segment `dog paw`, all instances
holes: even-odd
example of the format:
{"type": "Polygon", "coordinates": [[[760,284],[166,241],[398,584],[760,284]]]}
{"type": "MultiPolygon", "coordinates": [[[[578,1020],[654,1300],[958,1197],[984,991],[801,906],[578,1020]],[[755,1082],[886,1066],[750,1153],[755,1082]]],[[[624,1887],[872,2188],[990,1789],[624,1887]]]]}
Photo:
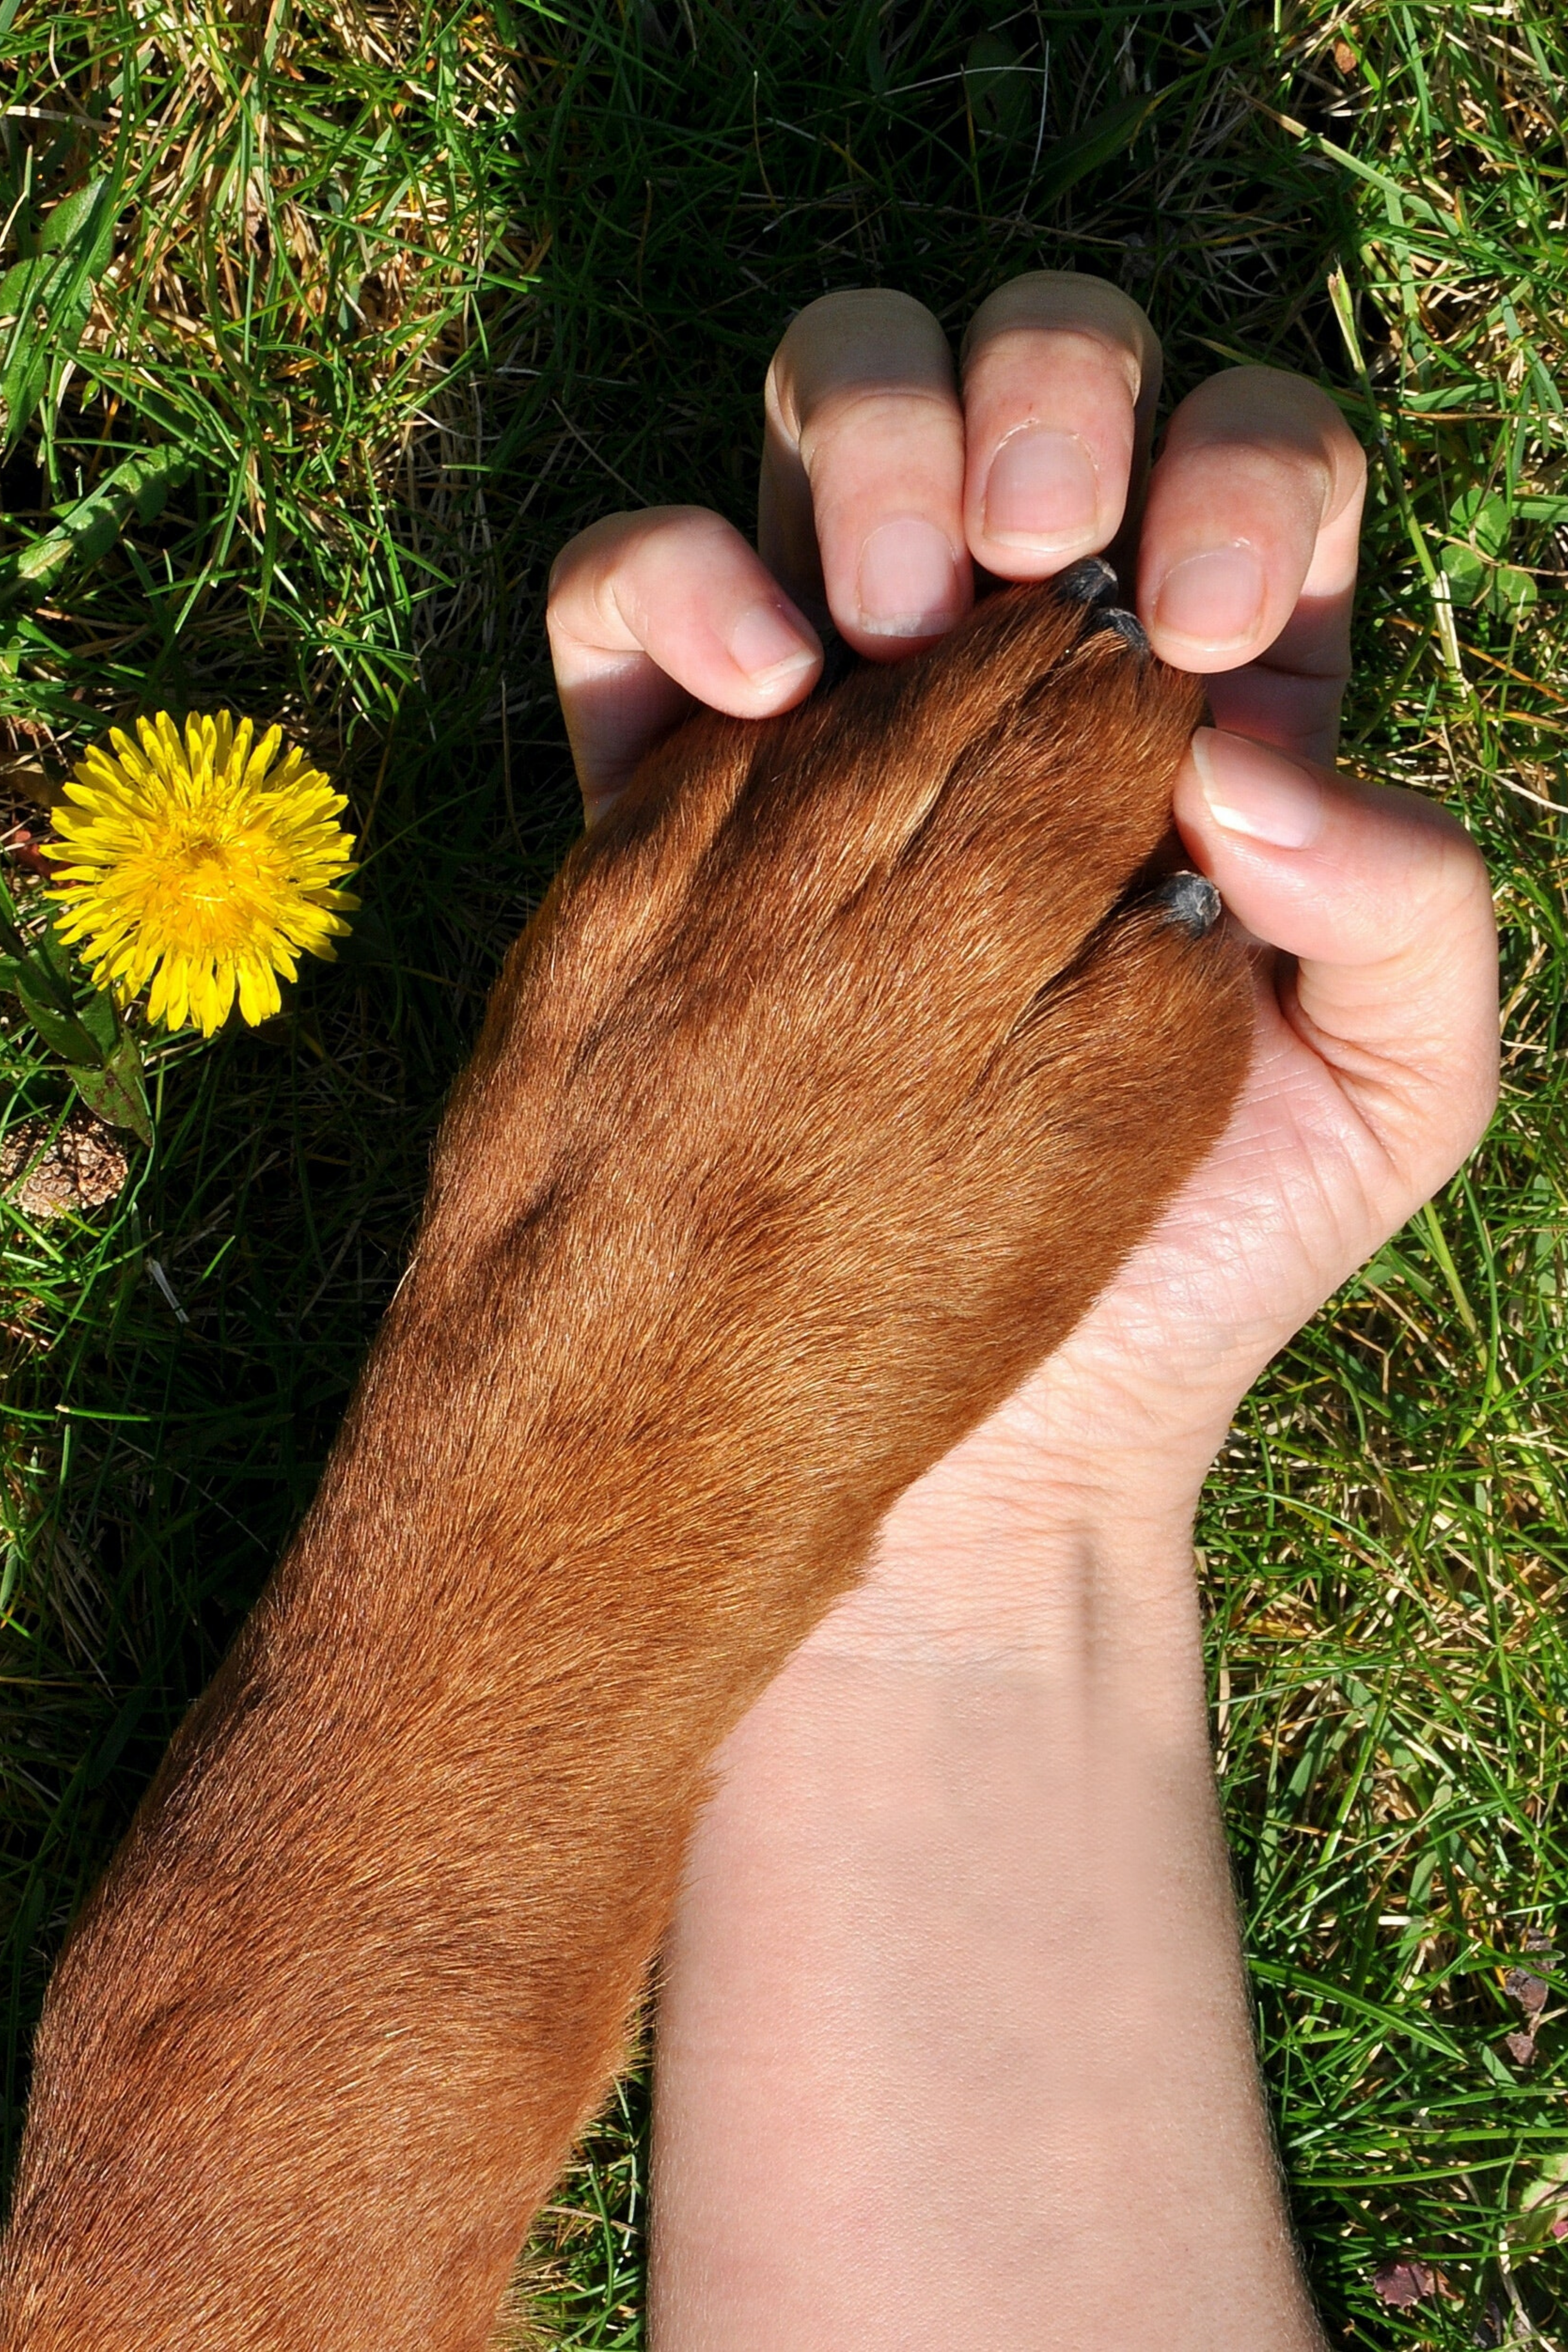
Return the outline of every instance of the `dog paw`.
{"type": "Polygon", "coordinates": [[[810,1428],[830,1394],[835,1459],[879,1495],[941,1451],[1065,1335],[1222,1128],[1246,1064],[1251,1017],[1246,968],[1202,877],[1167,872],[1172,779],[1202,709],[1198,686],[1152,659],[1102,563],[1075,567],[1065,585],[1000,592],[929,654],[895,667],[861,666],[828,694],[768,723],[700,716],[656,751],[605,825],[578,847],[510,971],[452,1133],[500,1087],[512,1099],[524,1202],[506,1210],[507,1234],[531,1267],[554,1245],[598,1249],[621,1299],[658,1344],[634,1352],[646,1410],[677,1412],[692,1361],[735,1370],[734,1392],[709,1394],[706,1410],[730,1412],[760,1358],[770,1362],[769,1409],[816,1476],[824,1446],[810,1428]]]}

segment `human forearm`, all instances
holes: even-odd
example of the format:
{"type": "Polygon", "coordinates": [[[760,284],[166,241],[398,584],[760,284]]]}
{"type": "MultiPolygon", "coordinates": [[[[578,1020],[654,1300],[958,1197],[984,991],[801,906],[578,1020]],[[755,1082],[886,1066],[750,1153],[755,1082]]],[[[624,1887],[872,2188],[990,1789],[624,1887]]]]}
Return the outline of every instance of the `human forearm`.
{"type": "Polygon", "coordinates": [[[1100,1528],[1070,1524],[1083,1498],[1065,1496],[1058,1528],[1039,1491],[1016,1514],[993,1477],[986,1573],[1034,1596],[1026,1645],[1015,1621],[949,1621],[889,1600],[944,1564],[949,1590],[972,1589],[960,1450],[947,1524],[927,1497],[894,1513],[868,1585],[845,1601],[753,1709],[725,1748],[720,1789],[696,1832],[667,1956],[658,2042],[654,2343],[661,2352],[874,2352],[916,2342],[1120,2352],[1303,2352],[1321,2344],[1294,2264],[1263,2112],[1207,1741],[1190,1547],[1180,1517],[1126,1509],[1100,1528]]]}

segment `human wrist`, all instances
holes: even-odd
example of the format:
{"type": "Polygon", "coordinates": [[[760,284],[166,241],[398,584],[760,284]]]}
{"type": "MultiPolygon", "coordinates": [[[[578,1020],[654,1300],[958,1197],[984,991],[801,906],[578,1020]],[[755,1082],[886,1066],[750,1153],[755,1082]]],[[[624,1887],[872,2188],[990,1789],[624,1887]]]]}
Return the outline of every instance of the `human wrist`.
{"type": "Polygon", "coordinates": [[[1203,1473],[1199,1465],[1130,1453],[1075,1462],[1038,1452],[1026,1443],[1015,1400],[903,1494],[883,1522],[860,1583],[835,1607],[810,1641],[814,1653],[921,1672],[950,1667],[967,1672],[1028,1672],[1064,1638],[1064,1612],[1079,1614],[1084,1641],[1124,1652],[1129,1644],[1167,1640],[1193,1606],[1193,1521],[1203,1473]]]}

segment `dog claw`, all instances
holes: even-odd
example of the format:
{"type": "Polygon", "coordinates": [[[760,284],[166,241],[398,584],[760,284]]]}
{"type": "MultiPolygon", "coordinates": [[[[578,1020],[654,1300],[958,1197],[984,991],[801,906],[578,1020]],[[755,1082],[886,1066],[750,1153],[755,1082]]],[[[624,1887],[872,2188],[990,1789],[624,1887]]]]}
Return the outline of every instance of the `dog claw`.
{"type": "Polygon", "coordinates": [[[1141,623],[1133,613],[1119,606],[1102,606],[1096,609],[1093,618],[1096,629],[1110,629],[1121,638],[1127,646],[1142,656],[1147,656],[1151,650],[1150,642],[1141,623]]]}
{"type": "Polygon", "coordinates": [[[1146,656],[1150,652],[1149,641],[1136,615],[1115,602],[1121,591],[1114,568],[1101,556],[1090,556],[1074,563],[1056,577],[1055,585],[1059,594],[1089,609],[1093,629],[1110,628],[1138,654],[1146,656]]]}
{"type": "Polygon", "coordinates": [[[1090,556],[1076,562],[1056,576],[1054,583],[1058,593],[1072,602],[1093,607],[1105,605],[1121,592],[1115,570],[1100,556],[1090,556]]]}
{"type": "Polygon", "coordinates": [[[1181,871],[1168,877],[1152,892],[1154,902],[1164,909],[1167,919],[1186,930],[1195,939],[1204,937],[1215,926],[1224,909],[1219,891],[1210,880],[1193,871],[1181,871]]]}

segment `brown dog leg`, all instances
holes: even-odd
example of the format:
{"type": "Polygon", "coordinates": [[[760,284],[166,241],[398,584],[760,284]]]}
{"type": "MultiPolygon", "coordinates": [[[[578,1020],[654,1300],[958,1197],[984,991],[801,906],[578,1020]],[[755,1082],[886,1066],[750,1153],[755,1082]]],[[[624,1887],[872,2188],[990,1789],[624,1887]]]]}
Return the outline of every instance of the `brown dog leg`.
{"type": "Polygon", "coordinates": [[[9,2352],[479,2352],[529,2218],[617,2061],[626,2017],[664,1922],[707,1759],[760,1687],[856,1572],[886,1506],[1059,1341],[1219,1130],[1245,1067],[1250,1015],[1242,959],[1192,892],[1125,898],[1159,844],[1197,698],[1084,604],[1030,589],[999,595],[922,661],[855,675],[833,696],[763,728],[702,718],[661,749],[605,827],[578,848],[506,971],[446,1125],[422,1233],[311,1513],[215,1685],[192,1715],[60,1964],[47,2001],[0,2304],[9,2352]]]}

